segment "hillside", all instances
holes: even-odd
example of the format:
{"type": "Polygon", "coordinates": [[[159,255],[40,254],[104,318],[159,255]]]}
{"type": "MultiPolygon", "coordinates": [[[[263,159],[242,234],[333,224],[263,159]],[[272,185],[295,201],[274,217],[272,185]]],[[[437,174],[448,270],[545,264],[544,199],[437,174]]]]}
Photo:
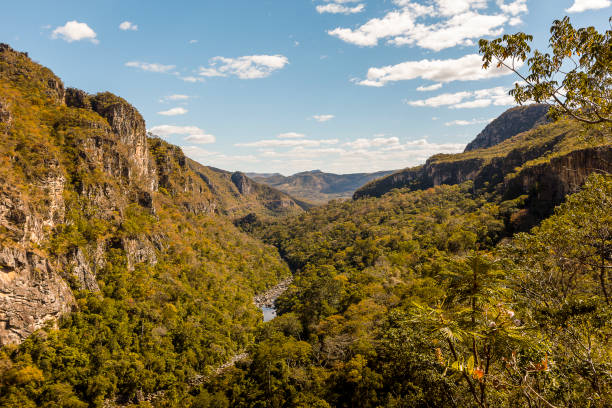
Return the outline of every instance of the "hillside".
{"type": "Polygon", "coordinates": [[[539,126],[533,129],[516,135],[490,147],[468,151],[458,154],[442,154],[433,156],[422,166],[405,169],[369,183],[356,191],[354,195],[355,200],[365,197],[379,197],[396,188],[424,189],[444,184],[458,184],[472,180],[475,188],[495,192],[505,199],[511,199],[524,196],[530,213],[525,225],[530,227],[535,220],[548,216],[554,207],[562,202],[564,196],[576,191],[584,182],[592,171],[612,172],[612,135],[593,129],[586,129],[580,125],[566,120],[539,126]]]}
{"type": "Polygon", "coordinates": [[[283,176],[279,174],[253,174],[253,179],[258,182],[269,185],[290,195],[315,204],[323,204],[334,199],[346,199],[351,198],[356,189],[375,179],[380,178],[393,173],[393,171],[384,171],[372,173],[339,174],[326,173],[318,170],[296,173],[290,176],[283,176]]]}
{"type": "MultiPolygon", "coordinates": [[[[31,61],[27,55],[2,44],[0,48],[0,266],[0,345],[22,344],[28,350],[44,342],[44,351],[36,357],[36,366],[44,368],[49,384],[60,384],[66,400],[84,400],[98,407],[105,398],[126,402],[143,393],[185,387],[189,379],[212,369],[251,341],[250,331],[260,319],[260,313],[252,303],[252,297],[290,273],[275,249],[237,230],[229,217],[253,212],[266,217],[303,211],[289,196],[240,175],[213,170],[187,159],[179,148],[147,135],[145,123],[138,111],[121,98],[109,93],[90,95],[74,89],[65,89],[62,81],[49,70],[31,61]],[[87,382],[95,380],[96,390],[84,394],[87,382]],[[36,330],[58,328],[50,334],[32,335],[36,330]],[[78,362],[66,363],[78,349],[78,362]],[[79,381],[72,370],[80,370],[79,381]],[[125,367],[122,374],[115,369],[125,367]]],[[[0,352],[1,376],[41,372],[27,361],[7,360],[6,352],[20,352],[14,347],[0,352]]],[[[9,393],[15,399],[2,402],[5,406],[29,406],[33,403],[9,393]]],[[[39,392],[58,392],[42,387],[39,392]]]]}
{"type": "Polygon", "coordinates": [[[510,109],[505,112],[488,124],[482,132],[472,141],[465,147],[465,152],[473,150],[491,147],[504,141],[518,134],[532,129],[548,122],[547,115],[549,107],[543,104],[530,104],[532,105],[518,106],[510,109]]]}

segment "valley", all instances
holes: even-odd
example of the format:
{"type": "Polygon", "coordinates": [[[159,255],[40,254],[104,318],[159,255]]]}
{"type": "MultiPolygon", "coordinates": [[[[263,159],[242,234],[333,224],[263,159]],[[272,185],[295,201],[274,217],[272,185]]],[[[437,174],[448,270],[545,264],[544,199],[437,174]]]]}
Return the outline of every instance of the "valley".
{"type": "MultiPolygon", "coordinates": [[[[52,71],[5,43],[0,48],[0,407],[88,408],[215,407],[301,408],[498,407],[609,407],[612,400],[612,134],[609,120],[592,118],[611,113],[586,108],[563,114],[545,104],[527,104],[507,110],[483,129],[461,154],[435,154],[419,166],[374,173],[333,174],[315,170],[288,175],[221,170],[190,159],[188,151],[149,131],[138,109],[111,92],[90,93],[68,86],[52,71]]],[[[292,147],[308,144],[301,134],[285,134],[255,146],[277,143],[292,147]]],[[[211,136],[197,132],[189,136],[204,139],[211,136]]],[[[328,115],[315,120],[320,124],[333,118],[328,115]]]]}

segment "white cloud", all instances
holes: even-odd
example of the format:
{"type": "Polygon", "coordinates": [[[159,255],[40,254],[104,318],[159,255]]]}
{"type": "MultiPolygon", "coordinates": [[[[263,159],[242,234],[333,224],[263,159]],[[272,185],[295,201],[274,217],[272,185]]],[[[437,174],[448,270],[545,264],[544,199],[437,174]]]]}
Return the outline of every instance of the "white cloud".
{"type": "Polygon", "coordinates": [[[334,116],[336,115],[327,114],[324,114],[320,115],[316,115],[312,116],[313,119],[319,122],[326,122],[336,117],[334,116]]]}
{"type": "Polygon", "coordinates": [[[185,101],[191,98],[189,95],[179,94],[173,94],[164,97],[160,99],[160,102],[173,101],[185,101]]]}
{"type": "Polygon", "coordinates": [[[423,139],[408,141],[403,141],[397,137],[375,136],[371,138],[360,138],[348,141],[338,146],[266,146],[263,150],[256,154],[266,166],[259,169],[263,171],[273,166],[275,171],[291,174],[300,171],[316,169],[338,173],[349,173],[369,171],[398,169],[423,163],[431,155],[439,153],[457,153],[464,150],[466,144],[458,143],[436,143],[423,139]]]}
{"type": "Polygon", "coordinates": [[[442,83],[437,83],[427,86],[420,86],[415,89],[420,92],[425,92],[437,90],[443,87],[442,83]]]}
{"type": "Polygon", "coordinates": [[[194,39],[193,39],[189,41],[189,44],[195,44],[199,42],[198,40],[194,39]]]}
{"type": "Polygon", "coordinates": [[[583,12],[589,10],[593,10],[600,9],[608,7],[612,4],[612,0],[574,0],[573,5],[565,11],[571,13],[576,13],[583,12]]]}
{"type": "Polygon", "coordinates": [[[407,105],[419,107],[433,107],[448,106],[454,109],[467,108],[480,108],[490,106],[508,106],[516,104],[514,98],[508,94],[509,90],[503,87],[496,87],[492,88],[484,89],[473,91],[465,91],[454,93],[446,93],[422,100],[406,101],[407,105]]]}
{"type": "Polygon", "coordinates": [[[171,136],[185,136],[183,140],[191,141],[195,143],[205,144],[210,143],[214,143],[216,139],[215,136],[208,134],[203,130],[195,126],[186,126],[164,125],[160,125],[150,128],[149,132],[164,138],[171,136]]]}
{"type": "Polygon", "coordinates": [[[506,5],[504,0],[497,0],[497,4],[504,13],[514,16],[516,16],[522,13],[528,13],[528,8],[526,4],[527,0],[516,0],[506,5]]]}
{"type": "Polygon", "coordinates": [[[360,4],[353,7],[343,6],[345,5],[334,3],[323,5],[317,5],[316,8],[317,12],[321,14],[325,13],[340,14],[354,14],[362,12],[365,8],[364,4],[360,4]]]}
{"type": "MultiPolygon", "coordinates": [[[[369,68],[366,79],[361,81],[357,80],[360,85],[379,87],[383,86],[389,82],[408,80],[419,78],[444,83],[455,81],[464,81],[477,80],[501,76],[511,74],[511,71],[503,67],[499,68],[493,67],[487,70],[482,69],[482,57],[477,54],[469,54],[457,59],[437,60],[430,60],[426,59],[418,61],[410,61],[394,65],[377,68],[369,68]]],[[[515,64],[519,67],[523,64],[515,64]]]]}
{"type": "Polygon", "coordinates": [[[254,142],[244,143],[238,143],[234,146],[243,147],[259,147],[263,148],[284,147],[295,147],[299,146],[306,147],[318,147],[322,145],[331,145],[336,144],[340,141],[337,139],[326,139],[322,140],[304,139],[270,139],[266,140],[262,140],[254,142]]]}
{"type": "Polygon", "coordinates": [[[184,76],[179,76],[179,80],[180,79],[185,82],[193,83],[200,82],[204,82],[204,78],[192,76],[188,76],[182,77],[184,76]]]}
{"type": "Polygon", "coordinates": [[[371,139],[361,138],[354,140],[355,141],[345,143],[344,145],[356,149],[369,149],[367,148],[386,146],[386,147],[393,146],[400,146],[399,138],[395,137],[387,137],[389,138],[381,137],[376,137],[371,139]]]}
{"type": "Polygon", "coordinates": [[[128,21],[124,21],[119,25],[119,29],[125,31],[129,30],[133,31],[137,31],[138,29],[138,25],[134,24],[133,23],[128,21]]]}
{"type": "Polygon", "coordinates": [[[301,133],[291,132],[286,132],[288,133],[283,133],[278,135],[277,138],[282,139],[298,139],[303,138],[306,136],[305,135],[301,133]]]}
{"type": "MultiPolygon", "coordinates": [[[[405,45],[412,45],[436,51],[460,45],[473,46],[476,40],[486,36],[497,36],[502,34],[505,24],[518,25],[520,20],[518,15],[529,12],[525,0],[497,0],[498,11],[487,11],[489,0],[431,0],[422,4],[413,0],[393,0],[392,2],[396,7],[381,17],[372,18],[356,28],[338,27],[328,31],[328,34],[355,45],[370,47],[378,45],[381,40],[389,44],[398,46],[405,45]]],[[[346,12],[351,8],[336,1],[330,4],[316,6],[318,11],[328,10],[328,12],[346,12]]]]}
{"type": "Polygon", "coordinates": [[[490,123],[493,119],[479,119],[473,118],[475,119],[467,120],[456,120],[448,122],[445,123],[445,126],[466,126],[473,125],[490,123]]]}
{"type": "Polygon", "coordinates": [[[74,20],[72,21],[68,21],[64,26],[60,26],[55,29],[52,33],[52,38],[55,39],[59,38],[64,40],[70,43],[75,41],[88,40],[95,44],[99,43],[96,32],[85,23],[79,22],[74,20]]]}
{"type": "Polygon", "coordinates": [[[216,77],[235,76],[241,79],[250,79],[263,78],[268,76],[273,72],[284,68],[289,62],[286,56],[280,55],[254,55],[250,56],[244,56],[236,58],[217,57],[211,58],[209,67],[199,67],[199,75],[205,77],[216,77]]]}
{"type": "Polygon", "coordinates": [[[161,111],[157,113],[160,115],[167,116],[172,116],[183,115],[189,112],[188,111],[188,110],[184,108],[180,107],[176,107],[165,111],[161,111]]]}
{"type": "Polygon", "coordinates": [[[138,68],[145,71],[160,73],[166,73],[176,68],[176,65],[166,65],[155,63],[150,63],[135,61],[131,61],[124,64],[128,67],[138,68]]]}

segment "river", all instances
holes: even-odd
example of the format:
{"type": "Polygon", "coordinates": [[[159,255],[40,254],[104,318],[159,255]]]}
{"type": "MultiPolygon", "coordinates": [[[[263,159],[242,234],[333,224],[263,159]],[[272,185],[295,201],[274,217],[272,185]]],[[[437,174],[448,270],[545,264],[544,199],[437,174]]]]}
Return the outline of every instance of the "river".
{"type": "Polygon", "coordinates": [[[294,278],[290,277],[283,280],[278,284],[266,291],[254,297],[254,303],[263,313],[263,321],[268,322],[276,317],[276,309],[275,302],[278,298],[281,295],[288,289],[294,278]]]}

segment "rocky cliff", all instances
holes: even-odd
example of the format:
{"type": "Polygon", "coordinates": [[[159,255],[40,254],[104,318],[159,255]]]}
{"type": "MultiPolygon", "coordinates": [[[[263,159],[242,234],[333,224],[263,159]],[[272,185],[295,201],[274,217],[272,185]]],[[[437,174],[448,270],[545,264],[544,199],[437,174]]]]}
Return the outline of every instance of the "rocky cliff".
{"type": "Polygon", "coordinates": [[[485,127],[485,129],[471,142],[466,146],[465,151],[470,151],[478,149],[491,147],[504,141],[518,134],[532,129],[548,122],[547,115],[549,107],[544,104],[531,104],[533,105],[520,106],[509,109],[485,127]]]}
{"type": "Polygon", "coordinates": [[[485,149],[472,150],[461,154],[432,156],[423,166],[406,169],[367,184],[355,192],[354,199],[366,197],[380,197],[395,188],[424,189],[444,184],[457,184],[472,180],[476,189],[484,189],[497,194],[503,199],[509,200],[524,195],[528,196],[526,205],[531,217],[535,220],[549,215],[553,208],[560,203],[567,194],[575,192],[592,172],[612,172],[612,135],[606,130],[602,131],[590,128],[584,128],[580,125],[566,120],[540,126],[485,149]]]}
{"type": "MultiPolygon", "coordinates": [[[[108,268],[110,256],[115,263],[118,255],[128,271],[136,271],[142,264],[155,265],[171,242],[169,231],[177,224],[198,228],[194,217],[219,213],[242,215],[251,212],[261,212],[268,216],[302,211],[301,207],[286,195],[247,179],[242,181],[242,188],[223,176],[186,158],[181,149],[147,134],[144,120],[137,110],[125,100],[110,93],[91,95],[77,89],[65,88],[61,80],[49,70],[31,61],[28,55],[1,43],[0,53],[0,345],[20,342],[31,333],[76,307],[74,290],[99,291],[98,274],[108,268]],[[167,223],[171,214],[172,228],[167,223]]],[[[223,222],[224,228],[233,229],[231,223],[223,222]]]]}

